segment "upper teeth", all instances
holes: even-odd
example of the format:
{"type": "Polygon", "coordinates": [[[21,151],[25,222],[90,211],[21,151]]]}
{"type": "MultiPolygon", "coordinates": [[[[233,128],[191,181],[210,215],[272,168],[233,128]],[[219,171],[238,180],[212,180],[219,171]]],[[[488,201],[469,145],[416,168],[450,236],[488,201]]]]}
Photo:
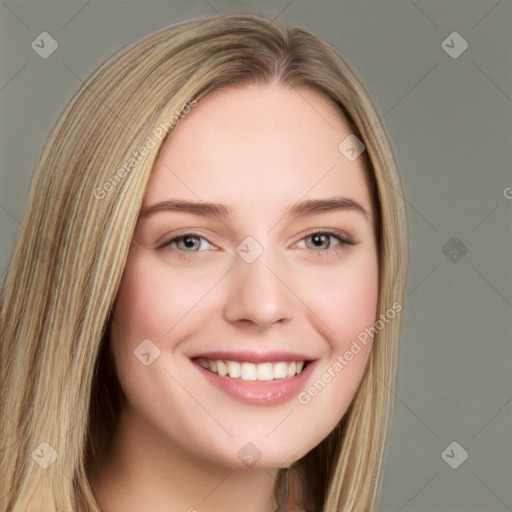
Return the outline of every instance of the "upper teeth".
{"type": "Polygon", "coordinates": [[[305,361],[279,362],[269,362],[254,364],[256,363],[219,360],[211,360],[203,358],[199,358],[198,363],[203,367],[222,376],[228,376],[232,378],[239,378],[245,381],[268,381],[293,376],[301,372],[305,361]]]}

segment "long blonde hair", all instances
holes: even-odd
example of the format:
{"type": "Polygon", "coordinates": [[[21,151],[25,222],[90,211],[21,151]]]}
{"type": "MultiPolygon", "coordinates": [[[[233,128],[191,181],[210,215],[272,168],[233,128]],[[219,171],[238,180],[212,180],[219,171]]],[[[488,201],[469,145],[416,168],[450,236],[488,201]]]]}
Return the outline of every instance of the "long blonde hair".
{"type": "MultiPolygon", "coordinates": [[[[164,138],[141,159],[139,150],[154,140],[155,129],[166,124],[192,100],[198,102],[212,91],[232,85],[279,82],[294,88],[313,87],[334,101],[366,148],[363,157],[378,219],[379,281],[378,315],[385,314],[393,304],[404,304],[407,269],[406,220],[400,183],[392,151],[370,97],[356,75],[332,47],[304,30],[282,28],[257,15],[231,15],[193,19],[156,31],[120,52],[100,67],[68,104],[47,140],[35,170],[21,229],[0,295],[1,383],[0,448],[1,512],[42,512],[61,511],[100,512],[87,479],[87,469],[110,441],[123,398],[107,346],[111,314],[150,173],[164,138]],[[35,462],[38,455],[54,462],[45,468],[35,462]]],[[[402,322],[400,312],[376,334],[363,380],[347,413],[329,437],[294,465],[302,476],[304,490],[314,510],[354,512],[371,511],[379,495],[396,368],[397,352],[402,322]]],[[[292,486],[286,484],[290,472],[281,471],[275,485],[276,500],[283,503],[292,486]]]]}

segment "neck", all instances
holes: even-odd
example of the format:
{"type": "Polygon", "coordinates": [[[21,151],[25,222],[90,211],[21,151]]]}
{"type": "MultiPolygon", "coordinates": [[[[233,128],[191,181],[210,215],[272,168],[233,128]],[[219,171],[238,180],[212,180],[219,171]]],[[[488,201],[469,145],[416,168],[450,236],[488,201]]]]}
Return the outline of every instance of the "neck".
{"type": "Polygon", "coordinates": [[[112,444],[95,471],[89,474],[92,490],[103,512],[115,512],[121,510],[125,512],[156,511],[175,512],[211,512],[221,510],[243,512],[272,512],[276,507],[273,497],[274,485],[278,469],[235,468],[224,466],[214,461],[198,457],[171,440],[141,418],[133,411],[125,408],[120,417],[112,444]]]}

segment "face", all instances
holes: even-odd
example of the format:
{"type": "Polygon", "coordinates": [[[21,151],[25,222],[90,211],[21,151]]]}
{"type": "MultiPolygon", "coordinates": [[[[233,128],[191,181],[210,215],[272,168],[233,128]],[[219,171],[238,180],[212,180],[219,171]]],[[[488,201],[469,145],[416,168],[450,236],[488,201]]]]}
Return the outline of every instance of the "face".
{"type": "Polygon", "coordinates": [[[156,433],[155,439],[165,440],[161,449],[185,453],[230,467],[285,467],[306,454],[333,430],[345,413],[360,384],[372,344],[353,341],[375,322],[378,293],[378,264],[373,207],[361,157],[351,161],[337,148],[351,132],[333,104],[320,93],[304,88],[295,90],[282,85],[252,86],[224,89],[206,97],[180,122],[164,145],[152,172],[115,307],[110,344],[127,401],[126,417],[156,433]]]}

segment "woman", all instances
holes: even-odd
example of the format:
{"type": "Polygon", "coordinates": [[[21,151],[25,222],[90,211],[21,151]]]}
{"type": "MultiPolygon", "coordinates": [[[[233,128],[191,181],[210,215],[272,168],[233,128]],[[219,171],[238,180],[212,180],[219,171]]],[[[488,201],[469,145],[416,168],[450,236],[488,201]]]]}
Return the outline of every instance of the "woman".
{"type": "Polygon", "coordinates": [[[376,504],[393,388],[406,278],[406,225],[401,189],[391,150],[367,92],[342,58],[326,43],[302,30],[287,30],[257,16],[236,15],[189,20],[155,32],[110,59],[87,82],[64,111],[47,142],[35,172],[23,226],[3,287],[1,324],[2,434],[1,447],[2,511],[24,511],[249,510],[368,511],[376,504]]]}

